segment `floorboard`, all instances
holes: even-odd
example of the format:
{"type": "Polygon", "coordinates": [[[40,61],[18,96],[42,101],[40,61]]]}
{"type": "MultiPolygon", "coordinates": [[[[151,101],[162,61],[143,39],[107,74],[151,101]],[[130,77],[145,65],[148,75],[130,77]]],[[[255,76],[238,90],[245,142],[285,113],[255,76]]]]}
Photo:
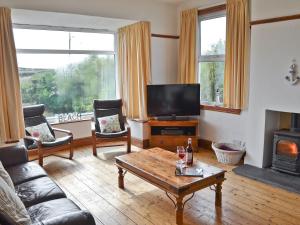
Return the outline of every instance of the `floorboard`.
{"type": "MultiPolygon", "coordinates": [[[[47,157],[44,161],[44,168],[49,174],[62,188],[67,193],[68,197],[78,204],[81,208],[89,210],[93,214],[97,225],[171,225],[175,224],[175,218],[174,207],[163,191],[140,179],[130,174],[126,174],[125,179],[125,190],[118,189],[118,174],[113,160],[102,160],[92,155],[92,150],[91,146],[85,146],[75,150],[73,160],[64,159],[53,156],[47,157]]],[[[184,216],[185,224],[210,225],[257,225],[273,224],[276,225],[300,225],[300,207],[299,194],[292,193],[278,188],[243,177],[237,175],[232,172],[233,166],[224,165],[217,162],[213,152],[201,149],[199,153],[196,154],[196,158],[219,167],[227,170],[226,176],[227,180],[223,183],[223,203],[222,208],[215,208],[214,203],[214,192],[208,188],[197,192],[194,198],[185,205],[184,216]]],[[[120,146],[112,148],[124,148],[125,153],[125,148],[120,146]]],[[[134,150],[139,151],[140,149],[133,147],[134,150]]]]}

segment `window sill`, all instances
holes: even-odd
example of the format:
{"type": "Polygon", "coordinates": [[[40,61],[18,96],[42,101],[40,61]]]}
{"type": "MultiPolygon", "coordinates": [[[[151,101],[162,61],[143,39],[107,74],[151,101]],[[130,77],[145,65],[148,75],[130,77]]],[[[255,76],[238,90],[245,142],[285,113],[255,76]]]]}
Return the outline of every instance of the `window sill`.
{"type": "Polygon", "coordinates": [[[200,105],[200,109],[203,110],[213,111],[227,113],[231,114],[240,115],[241,113],[241,109],[235,109],[227,108],[219,106],[209,105],[200,105]]]}
{"type": "Polygon", "coordinates": [[[88,118],[79,120],[67,121],[61,122],[49,123],[52,125],[60,125],[65,124],[76,123],[88,121],[91,121],[91,118],[88,118]]]}

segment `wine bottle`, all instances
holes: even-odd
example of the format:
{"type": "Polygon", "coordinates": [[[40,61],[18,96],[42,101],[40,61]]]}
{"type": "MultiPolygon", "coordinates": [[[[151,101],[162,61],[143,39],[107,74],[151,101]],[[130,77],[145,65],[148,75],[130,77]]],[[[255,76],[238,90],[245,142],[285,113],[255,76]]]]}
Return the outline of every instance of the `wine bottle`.
{"type": "Polygon", "coordinates": [[[188,145],[186,149],[186,160],[187,166],[192,166],[193,164],[193,152],[192,143],[192,139],[190,138],[188,138],[188,145]]]}

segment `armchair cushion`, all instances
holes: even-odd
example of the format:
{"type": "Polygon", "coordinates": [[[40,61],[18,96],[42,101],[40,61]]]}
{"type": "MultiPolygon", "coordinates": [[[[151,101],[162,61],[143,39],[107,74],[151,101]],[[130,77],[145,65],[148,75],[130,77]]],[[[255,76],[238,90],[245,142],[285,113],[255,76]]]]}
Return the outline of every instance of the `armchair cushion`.
{"type": "Polygon", "coordinates": [[[101,133],[114,133],[119,132],[121,131],[119,119],[119,115],[117,114],[115,115],[114,115],[102,117],[97,118],[98,121],[100,126],[101,133]]]}
{"type": "MultiPolygon", "coordinates": [[[[116,99],[118,100],[94,100],[94,105],[93,103],[94,111],[94,118],[109,116],[118,114],[119,115],[119,119],[121,130],[124,130],[124,117],[122,113],[122,100],[120,99],[116,99]]],[[[95,129],[97,132],[101,132],[98,120],[96,118],[95,122],[95,129]]]]}
{"type": "MultiPolygon", "coordinates": [[[[42,142],[42,147],[54,147],[59,146],[70,143],[72,138],[71,136],[63,136],[65,137],[56,138],[55,141],[51,142],[42,142]]],[[[28,146],[28,150],[36,149],[37,147],[36,143],[32,143],[34,144],[28,146]]]]}
{"type": "Polygon", "coordinates": [[[96,136],[96,137],[101,138],[113,138],[122,137],[128,135],[128,131],[126,130],[122,131],[113,133],[105,133],[95,132],[96,136]]]}
{"type": "Polygon", "coordinates": [[[47,124],[46,123],[42,123],[36,126],[26,127],[26,131],[32,136],[37,137],[43,142],[51,142],[55,141],[55,137],[52,134],[47,124]]]}
{"type": "Polygon", "coordinates": [[[71,136],[63,136],[65,137],[56,138],[55,141],[51,142],[42,142],[42,147],[53,147],[62,145],[70,143],[72,138],[71,136]]]}
{"type": "MultiPolygon", "coordinates": [[[[25,127],[29,127],[36,126],[43,123],[46,123],[53,137],[55,137],[55,135],[54,131],[43,114],[45,110],[45,106],[42,104],[38,105],[36,105],[24,107],[23,109],[24,117],[25,127]]],[[[24,143],[27,148],[31,145],[34,144],[34,141],[26,139],[24,139],[24,143]]],[[[30,134],[26,129],[26,134],[30,136],[30,134]]]]}

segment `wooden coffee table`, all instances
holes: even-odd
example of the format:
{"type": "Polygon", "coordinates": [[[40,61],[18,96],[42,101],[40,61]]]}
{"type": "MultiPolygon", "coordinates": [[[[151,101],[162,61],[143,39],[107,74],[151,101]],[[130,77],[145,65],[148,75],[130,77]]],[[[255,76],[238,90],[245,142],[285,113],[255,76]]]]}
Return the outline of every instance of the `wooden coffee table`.
{"type": "Polygon", "coordinates": [[[207,187],[211,187],[215,192],[215,206],[221,206],[222,196],[221,190],[223,181],[225,180],[225,170],[220,169],[195,160],[195,164],[203,168],[204,173],[204,177],[191,177],[175,176],[175,166],[178,159],[177,154],[158,148],[153,148],[148,150],[144,150],[139,152],[127,154],[122,156],[116,157],[116,165],[118,168],[119,175],[118,180],[119,188],[124,189],[124,176],[127,171],[165,191],[167,195],[173,202],[176,210],[176,225],[183,225],[183,211],[185,203],[193,197],[195,192],[207,187]],[[184,197],[191,194],[193,195],[184,201],[184,197]]]}

